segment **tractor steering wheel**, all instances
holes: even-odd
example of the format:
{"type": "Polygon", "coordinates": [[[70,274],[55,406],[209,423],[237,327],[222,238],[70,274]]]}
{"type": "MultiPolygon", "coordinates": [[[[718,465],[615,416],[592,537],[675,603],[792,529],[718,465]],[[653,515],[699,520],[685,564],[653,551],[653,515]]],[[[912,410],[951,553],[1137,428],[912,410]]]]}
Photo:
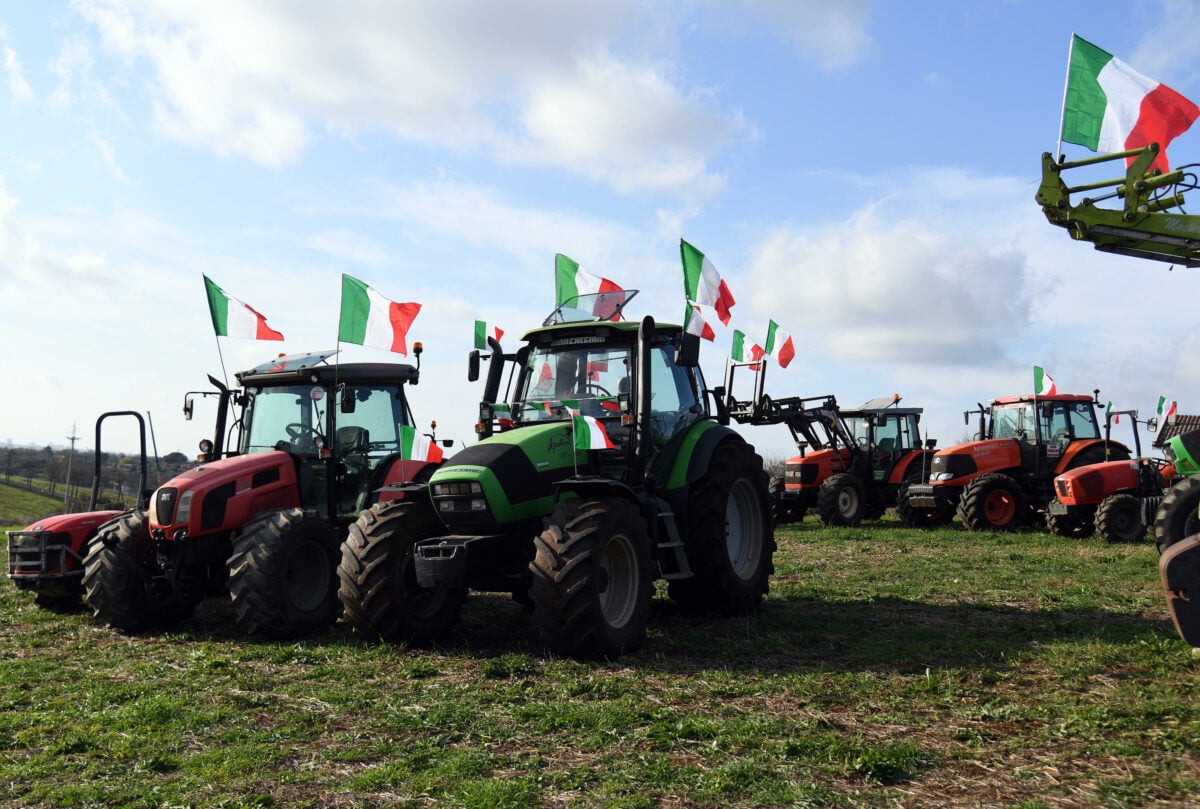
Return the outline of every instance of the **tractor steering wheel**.
{"type": "Polygon", "coordinates": [[[603,386],[595,382],[588,382],[585,387],[584,395],[590,395],[596,398],[603,396],[611,398],[612,394],[603,386]]]}
{"type": "Polygon", "coordinates": [[[320,434],[315,428],[298,423],[288,423],[284,428],[290,440],[295,444],[305,443],[301,439],[306,439],[314,445],[317,445],[320,434]]]}

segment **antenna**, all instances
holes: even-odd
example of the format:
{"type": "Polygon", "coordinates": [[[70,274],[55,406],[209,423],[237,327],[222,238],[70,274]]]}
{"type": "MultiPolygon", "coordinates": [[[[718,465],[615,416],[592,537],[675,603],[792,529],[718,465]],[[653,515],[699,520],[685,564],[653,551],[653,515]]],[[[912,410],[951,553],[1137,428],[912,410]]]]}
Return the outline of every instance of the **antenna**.
{"type": "Polygon", "coordinates": [[[71,469],[75,443],[80,438],[76,434],[76,424],[73,422],[71,433],[67,438],[70,442],[70,449],[66,474],[66,480],[64,488],[64,512],[70,511],[70,491],[71,469]]]}

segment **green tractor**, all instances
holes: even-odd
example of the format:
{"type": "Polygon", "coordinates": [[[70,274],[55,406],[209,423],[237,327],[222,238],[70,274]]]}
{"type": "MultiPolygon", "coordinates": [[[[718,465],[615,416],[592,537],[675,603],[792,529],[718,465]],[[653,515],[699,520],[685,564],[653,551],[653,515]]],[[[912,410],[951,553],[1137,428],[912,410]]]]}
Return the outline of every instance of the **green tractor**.
{"type": "Polygon", "coordinates": [[[507,593],[532,608],[535,625],[548,650],[577,659],[615,658],[638,647],[645,635],[656,579],[665,579],[668,595],[686,610],[733,615],[757,608],[768,591],[775,547],[766,475],[761,457],[729,424],[721,390],[707,390],[699,366],[699,339],[676,325],[619,319],[634,290],[577,297],[559,307],[509,355],[490,339],[491,355],[470,354],[468,379],[478,380],[482,359],[490,361],[476,430],[482,440],[452,457],[425,483],[403,484],[404,499],[376,504],[359,517],[342,546],[339,594],[352,628],[367,639],[419,644],[446,635],[457,622],[468,590],[507,593]],[[507,367],[509,401],[498,398],[507,367]]]}

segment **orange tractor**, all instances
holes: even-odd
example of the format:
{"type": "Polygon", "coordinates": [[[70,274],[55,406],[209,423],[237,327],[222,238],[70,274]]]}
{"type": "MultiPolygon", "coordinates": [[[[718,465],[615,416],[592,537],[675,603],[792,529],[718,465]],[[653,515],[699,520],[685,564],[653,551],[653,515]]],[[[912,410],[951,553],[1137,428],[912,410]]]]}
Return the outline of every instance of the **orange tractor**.
{"type": "Polygon", "coordinates": [[[1053,479],[1068,470],[1108,460],[1128,460],[1131,454],[1125,445],[1102,439],[1096,412],[1099,390],[1092,395],[1062,394],[1002,397],[991,402],[989,407],[963,414],[969,425],[971,412],[979,412],[979,439],[942,450],[933,456],[928,483],[907,486],[900,509],[932,514],[944,509],[953,509],[969,530],[1014,530],[1026,524],[1054,498],[1053,479]]]}
{"type": "MultiPolygon", "coordinates": [[[[1105,440],[1110,440],[1113,420],[1120,415],[1128,415],[1133,425],[1135,457],[1131,459],[1111,460],[1086,466],[1078,466],[1057,476],[1054,481],[1055,496],[1046,507],[1046,524],[1053,534],[1065,537],[1087,537],[1094,532],[1106,542],[1136,542],[1143,538],[1167,490],[1178,478],[1174,464],[1165,458],[1142,458],[1136,410],[1107,412],[1105,419],[1105,440]]],[[[1156,420],[1151,418],[1148,423],[1152,430],[1156,420]]]]}

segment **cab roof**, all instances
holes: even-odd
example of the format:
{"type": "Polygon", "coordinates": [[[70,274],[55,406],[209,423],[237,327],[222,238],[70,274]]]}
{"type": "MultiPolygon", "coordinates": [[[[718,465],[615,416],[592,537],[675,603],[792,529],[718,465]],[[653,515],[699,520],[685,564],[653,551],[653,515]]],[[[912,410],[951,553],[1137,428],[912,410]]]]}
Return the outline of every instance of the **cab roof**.
{"type": "Polygon", "coordinates": [[[1085,394],[1057,394],[1041,395],[1024,394],[1015,396],[1000,397],[992,401],[991,405],[1001,405],[1031,402],[1035,400],[1042,402],[1048,401],[1055,402],[1070,402],[1075,403],[1079,402],[1094,403],[1093,396],[1085,394]]]}
{"type": "Polygon", "coordinates": [[[341,381],[352,382],[382,382],[390,384],[418,383],[420,370],[412,365],[404,363],[353,363],[331,364],[327,360],[339,352],[334,350],[289,355],[281,355],[274,360],[236,374],[237,381],[244,387],[259,386],[283,386],[293,384],[341,381]]]}

